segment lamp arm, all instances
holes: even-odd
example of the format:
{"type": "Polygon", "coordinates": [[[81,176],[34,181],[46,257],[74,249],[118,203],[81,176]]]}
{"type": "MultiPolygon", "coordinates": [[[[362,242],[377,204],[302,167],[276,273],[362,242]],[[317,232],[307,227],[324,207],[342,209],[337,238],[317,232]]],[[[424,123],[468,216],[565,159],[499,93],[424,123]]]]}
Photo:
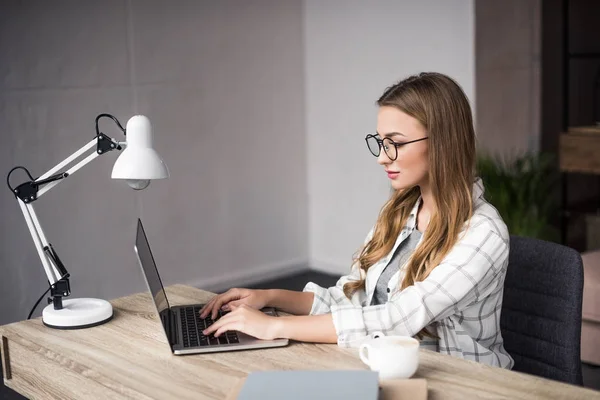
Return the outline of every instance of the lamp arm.
{"type": "Polygon", "coordinates": [[[122,150],[122,144],[100,132],[94,139],[35,180],[25,167],[14,167],[7,176],[7,185],[16,198],[25,220],[39,257],[50,285],[50,292],[55,309],[62,309],[62,298],[70,295],[69,274],[52,245],[48,242],[32,204],[41,196],[50,190],[63,180],[85,166],[99,156],[113,150],[122,150]],[[27,174],[30,180],[23,183],[14,188],[10,185],[10,176],[17,169],[23,169],[27,174]],[[95,146],[96,150],[64,172],[56,173],[69,165],[95,146]]]}
{"type": "MultiPolygon", "coordinates": [[[[90,162],[98,156],[106,153],[112,150],[121,150],[126,142],[119,142],[109,137],[100,131],[99,126],[99,122],[101,118],[109,118],[113,120],[121,131],[126,135],[126,131],[120,123],[117,118],[110,114],[102,113],[97,116],[95,120],[95,126],[96,134],[95,138],[61,162],[42,175],[33,182],[34,186],[47,185],[42,189],[38,191],[34,199],[24,199],[25,202],[29,202],[46,193],[60,182],[60,180],[69,176],[90,162]],[[63,173],[57,174],[57,172],[61,170],[92,148],[96,144],[96,152],[91,154],[71,168],[63,173]]],[[[7,182],[10,188],[8,181],[12,172],[12,169],[7,178],[7,182]]]]}
{"type": "Polygon", "coordinates": [[[61,181],[85,166],[99,156],[117,148],[119,150],[123,148],[120,143],[102,133],[100,133],[97,137],[50,170],[34,181],[34,184],[38,186],[46,184],[39,191],[36,196],[39,197],[46,193],[61,182],[61,181]],[[78,158],[88,150],[94,146],[95,143],[97,148],[95,152],[90,154],[85,158],[61,174],[53,175],[58,171],[78,158]],[[45,181],[53,177],[56,178],[49,181],[45,181]]]}
{"type": "Polygon", "coordinates": [[[92,161],[100,155],[96,152],[89,155],[78,163],[66,171],[61,174],[54,175],[55,178],[44,182],[44,179],[39,178],[33,183],[39,186],[40,185],[45,185],[37,192],[37,198],[43,195],[60,183],[60,182],[74,173],[92,161]]]}
{"type": "Polygon", "coordinates": [[[58,281],[63,278],[68,278],[69,275],[64,266],[54,251],[51,244],[47,240],[38,219],[32,204],[25,204],[21,199],[17,198],[18,203],[25,219],[37,251],[49,281],[50,285],[54,285],[58,281]]]}
{"type": "Polygon", "coordinates": [[[74,160],[78,158],[87,151],[94,147],[97,142],[97,137],[94,137],[91,141],[86,144],[55,166],[45,173],[40,176],[37,180],[45,179],[63,169],[67,165],[74,161],[74,160]]]}

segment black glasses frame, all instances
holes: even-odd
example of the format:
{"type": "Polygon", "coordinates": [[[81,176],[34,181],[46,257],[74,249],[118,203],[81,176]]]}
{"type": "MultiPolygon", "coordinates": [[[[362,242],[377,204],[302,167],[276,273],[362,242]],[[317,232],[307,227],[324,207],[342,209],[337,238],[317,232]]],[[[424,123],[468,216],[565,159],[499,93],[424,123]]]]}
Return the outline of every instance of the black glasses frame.
{"type": "Polygon", "coordinates": [[[388,138],[381,139],[376,136],[377,135],[369,134],[365,137],[365,141],[371,154],[378,158],[381,153],[381,149],[384,144],[384,140],[390,141],[388,142],[395,147],[395,157],[392,158],[384,147],[384,151],[390,160],[394,161],[397,159],[398,153],[397,149],[405,145],[421,141],[428,139],[428,137],[425,137],[402,143],[395,143],[392,139],[388,138]],[[379,150],[377,154],[374,153],[369,145],[368,141],[371,137],[376,140],[378,144],[378,148],[379,150]]]}

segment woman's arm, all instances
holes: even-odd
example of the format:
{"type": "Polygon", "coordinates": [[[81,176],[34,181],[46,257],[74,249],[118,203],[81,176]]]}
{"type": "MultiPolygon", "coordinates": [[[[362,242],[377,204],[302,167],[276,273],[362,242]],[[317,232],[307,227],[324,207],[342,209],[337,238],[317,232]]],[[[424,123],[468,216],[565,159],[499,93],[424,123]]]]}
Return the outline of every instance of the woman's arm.
{"type": "Polygon", "coordinates": [[[338,343],[343,346],[347,346],[355,340],[376,331],[393,332],[400,335],[413,336],[432,322],[441,320],[490,295],[503,282],[509,251],[508,234],[504,231],[502,236],[494,230],[492,224],[479,223],[467,232],[438,266],[434,268],[428,277],[392,295],[387,303],[379,305],[362,307],[350,304],[331,304],[331,312],[334,325],[338,334],[338,343]]]}
{"type": "Polygon", "coordinates": [[[337,335],[331,314],[304,316],[290,316],[274,317],[245,305],[233,307],[233,311],[220,318],[202,333],[206,335],[213,334],[217,337],[228,331],[240,331],[259,339],[270,340],[280,338],[286,338],[299,341],[323,343],[337,343],[337,335]]]}
{"type": "Polygon", "coordinates": [[[297,341],[319,343],[337,343],[337,336],[331,314],[322,314],[324,315],[301,316],[287,316],[276,318],[276,332],[275,337],[292,339],[297,341]]]}
{"type": "Polygon", "coordinates": [[[312,307],[314,297],[314,293],[310,292],[301,292],[277,289],[271,289],[266,291],[267,299],[267,306],[276,308],[290,314],[307,316],[310,312],[312,307]]]}

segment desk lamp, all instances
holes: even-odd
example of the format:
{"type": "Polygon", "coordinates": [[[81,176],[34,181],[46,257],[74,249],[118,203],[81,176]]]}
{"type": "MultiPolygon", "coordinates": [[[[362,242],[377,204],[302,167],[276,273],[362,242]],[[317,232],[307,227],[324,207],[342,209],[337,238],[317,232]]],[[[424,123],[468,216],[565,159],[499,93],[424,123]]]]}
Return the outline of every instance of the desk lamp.
{"type": "Polygon", "coordinates": [[[50,291],[49,305],[45,307],[42,313],[43,323],[48,327],[60,329],[78,329],[100,325],[109,321],[113,315],[112,305],[106,300],[90,298],[64,299],[70,295],[69,274],[53,247],[46,238],[32,204],[59,183],[96,158],[113,150],[124,150],[117,159],[112,170],[111,178],[125,180],[129,186],[136,190],[146,189],[151,180],[168,178],[169,174],[166,166],[153,148],[153,137],[151,124],[147,117],[140,115],[132,116],[124,129],[116,118],[109,114],[101,114],[96,117],[96,135],[94,139],[60,163],[39,177],[34,179],[25,167],[17,166],[8,173],[7,185],[16,198],[25,219],[39,257],[49,282],[49,289],[40,297],[28,316],[30,318],[41,299],[50,291]],[[125,142],[120,142],[99,131],[99,120],[104,117],[111,118],[127,138],[125,142]],[[29,179],[15,187],[11,186],[10,179],[12,173],[19,169],[24,171],[29,179]],[[94,147],[95,151],[65,171],[65,168],[94,147]]]}

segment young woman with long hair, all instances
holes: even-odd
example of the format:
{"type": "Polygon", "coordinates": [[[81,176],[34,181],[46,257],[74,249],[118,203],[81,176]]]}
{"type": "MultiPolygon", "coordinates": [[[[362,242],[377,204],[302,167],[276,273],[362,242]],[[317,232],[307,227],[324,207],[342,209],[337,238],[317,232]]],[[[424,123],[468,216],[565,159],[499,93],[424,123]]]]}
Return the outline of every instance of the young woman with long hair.
{"type": "Polygon", "coordinates": [[[510,369],[514,362],[504,348],[500,327],[500,314],[509,250],[509,235],[505,224],[495,208],[485,201],[483,183],[476,175],[476,143],[471,110],[467,97],[455,81],[440,73],[422,73],[407,78],[386,89],[378,101],[377,131],[365,137],[369,151],[375,156],[390,180],[394,192],[383,206],[376,222],[355,258],[349,274],[340,278],[335,286],[326,289],[310,282],[303,291],[232,289],[213,298],[201,311],[203,318],[221,308],[231,311],[213,324],[205,333],[219,335],[228,330],[238,330],[262,339],[285,338],[312,342],[337,343],[341,346],[356,346],[375,332],[416,337],[421,340],[421,346],[441,353],[510,369]],[[267,305],[295,315],[275,318],[257,311],[267,305]]]}

